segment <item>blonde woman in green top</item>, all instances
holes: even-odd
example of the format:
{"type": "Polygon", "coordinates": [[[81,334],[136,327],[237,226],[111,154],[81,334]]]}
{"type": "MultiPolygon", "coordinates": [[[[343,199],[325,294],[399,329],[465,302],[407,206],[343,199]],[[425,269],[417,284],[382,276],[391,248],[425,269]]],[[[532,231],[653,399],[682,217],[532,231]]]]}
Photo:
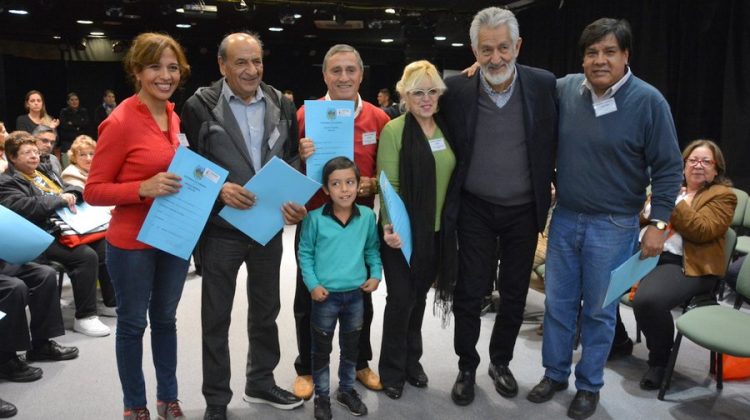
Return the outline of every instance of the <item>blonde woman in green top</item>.
{"type": "Polygon", "coordinates": [[[426,304],[426,294],[433,282],[437,284],[436,300],[445,309],[450,299],[450,288],[455,282],[457,267],[455,228],[445,223],[443,209],[456,161],[447,132],[438,113],[438,100],[446,88],[435,66],[429,62],[422,60],[407,65],[396,88],[401,97],[401,106],[406,112],[386,125],[381,133],[377,158],[377,173],[383,172],[404,201],[410,219],[413,243],[411,259],[408,264],[400,250],[401,240],[390,224],[382,202],[381,207],[384,236],[381,253],[388,293],[383,324],[383,336],[379,370],[386,395],[394,400],[401,397],[405,380],[416,387],[427,387],[428,378],[419,361],[422,354],[421,327],[426,304]]]}

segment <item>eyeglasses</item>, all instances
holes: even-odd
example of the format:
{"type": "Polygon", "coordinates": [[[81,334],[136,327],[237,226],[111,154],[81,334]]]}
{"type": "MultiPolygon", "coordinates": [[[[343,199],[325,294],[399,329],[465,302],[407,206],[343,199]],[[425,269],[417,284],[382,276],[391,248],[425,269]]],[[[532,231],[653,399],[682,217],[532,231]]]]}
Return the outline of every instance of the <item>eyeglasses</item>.
{"type": "Polygon", "coordinates": [[[704,167],[713,167],[716,162],[713,160],[706,158],[688,158],[687,160],[686,158],[686,163],[690,166],[696,166],[700,165],[704,167]]]}
{"type": "Polygon", "coordinates": [[[35,149],[29,149],[31,150],[26,150],[18,153],[18,155],[22,156],[33,155],[40,156],[41,154],[41,152],[39,150],[35,149]]]}
{"type": "Polygon", "coordinates": [[[432,88],[428,90],[419,89],[415,89],[408,92],[409,94],[418,99],[421,99],[425,97],[425,96],[429,96],[430,98],[434,98],[440,94],[440,90],[439,90],[435,88],[432,88]]]}
{"type": "Polygon", "coordinates": [[[85,158],[83,157],[92,158],[94,157],[94,152],[81,152],[83,153],[78,153],[78,157],[85,158]]]}

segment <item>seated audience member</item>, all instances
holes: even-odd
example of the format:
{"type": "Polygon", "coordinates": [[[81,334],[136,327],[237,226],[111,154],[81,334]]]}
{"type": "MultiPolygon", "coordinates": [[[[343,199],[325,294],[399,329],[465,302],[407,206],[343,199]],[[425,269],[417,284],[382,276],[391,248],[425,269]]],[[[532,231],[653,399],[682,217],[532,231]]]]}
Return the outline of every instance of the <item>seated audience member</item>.
{"type": "MultiPolygon", "coordinates": [[[[6,142],[6,150],[10,164],[6,173],[0,174],[0,203],[22,216],[41,228],[56,235],[55,225],[50,218],[56,215],[56,210],[65,207],[75,211],[77,202],[81,200],[81,188],[57,183],[38,169],[40,161],[38,149],[34,138],[26,132],[13,132],[6,142]]],[[[83,244],[70,248],[55,240],[43,254],[42,259],[57,261],[65,267],[71,279],[76,307],[74,327],[75,331],[91,336],[107,336],[111,330],[100,321],[97,315],[96,296],[97,271],[105,306],[102,310],[102,315],[115,316],[115,298],[107,271],[104,265],[104,241],[100,239],[87,244],[83,244]]]]}
{"type": "MultiPolygon", "coordinates": [[[[725,175],[726,167],[722,152],[713,141],[700,139],[692,142],[683,150],[684,166],[684,181],[668,224],[661,222],[650,222],[666,232],[667,237],[657,267],[641,281],[633,299],[633,306],[636,319],[645,336],[649,352],[648,369],[639,384],[642,389],[653,390],[660,387],[673,344],[674,326],[670,310],[691,297],[713,291],[717,279],[725,274],[726,267],[724,245],[724,236],[732,220],[737,200],[725,175]]],[[[641,225],[649,224],[650,203],[647,202],[641,217],[641,225]]]]}
{"type": "Polygon", "coordinates": [[[40,158],[39,170],[59,184],[62,182],[61,179],[62,166],[57,156],[52,153],[57,140],[57,133],[55,129],[49,126],[43,124],[36,127],[31,133],[36,140],[36,144],[40,153],[39,160],[40,158]]]}
{"type": "Polygon", "coordinates": [[[70,163],[62,173],[62,180],[66,183],[84,188],[95,152],[96,147],[96,143],[92,138],[87,135],[80,135],[75,139],[67,153],[70,163]]]}
{"type": "Polygon", "coordinates": [[[33,263],[14,265],[0,260],[0,310],[7,315],[0,320],[0,379],[15,382],[25,382],[37,380],[42,377],[42,370],[30,366],[25,362],[38,361],[58,361],[76,358],[79,352],[76,347],[65,347],[50,339],[65,334],[58,296],[55,270],[51,267],[33,263]],[[21,360],[17,355],[17,351],[26,351],[26,361],[21,360]],[[31,323],[27,323],[26,309],[28,304],[31,323]]]}
{"type": "Polygon", "coordinates": [[[70,92],[67,96],[67,102],[68,106],[64,108],[60,111],[60,122],[59,131],[60,137],[58,146],[61,154],[64,166],[67,166],[66,155],[74,140],[79,136],[90,132],[89,126],[91,121],[87,110],[80,106],[80,100],[78,96],[75,92],[70,92]]]}
{"type": "Polygon", "coordinates": [[[25,95],[24,106],[29,113],[17,116],[15,130],[20,131],[32,132],[39,124],[46,125],[54,129],[59,125],[59,120],[47,114],[43,95],[38,90],[31,90],[25,95]]]}
{"type": "Polygon", "coordinates": [[[8,166],[6,157],[4,152],[5,148],[4,147],[5,141],[8,137],[8,133],[3,122],[0,120],[0,173],[4,172],[8,166]]]}
{"type": "Polygon", "coordinates": [[[107,89],[104,93],[103,97],[103,101],[100,105],[95,108],[94,113],[94,122],[93,131],[95,135],[98,130],[98,126],[110,115],[117,105],[114,91],[107,89]]]}

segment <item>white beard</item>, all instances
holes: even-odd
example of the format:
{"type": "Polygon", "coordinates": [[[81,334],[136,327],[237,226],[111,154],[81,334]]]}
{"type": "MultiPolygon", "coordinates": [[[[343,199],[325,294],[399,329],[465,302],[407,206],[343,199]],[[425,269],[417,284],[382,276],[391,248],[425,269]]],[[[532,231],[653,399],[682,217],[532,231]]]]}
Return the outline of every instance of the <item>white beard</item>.
{"type": "Polygon", "coordinates": [[[489,69],[489,64],[481,66],[483,75],[489,84],[493,86],[497,86],[502,84],[506,82],[511,79],[514,73],[515,67],[515,56],[510,62],[506,63],[505,71],[501,73],[491,73],[489,69]]]}

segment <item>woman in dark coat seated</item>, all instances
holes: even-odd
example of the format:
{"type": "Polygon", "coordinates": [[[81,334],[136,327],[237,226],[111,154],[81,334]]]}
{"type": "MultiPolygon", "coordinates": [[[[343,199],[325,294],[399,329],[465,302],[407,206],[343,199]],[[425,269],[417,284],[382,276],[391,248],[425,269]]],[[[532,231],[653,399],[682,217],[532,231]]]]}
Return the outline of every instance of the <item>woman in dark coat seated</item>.
{"type": "Polygon", "coordinates": [[[650,207],[647,203],[641,218],[642,224],[654,224],[665,231],[667,236],[657,267],[641,281],[632,301],[636,319],[645,336],[649,353],[649,368],[640,382],[640,388],[648,390],[659,389],[674,341],[674,325],[670,310],[693,296],[713,291],[718,278],[724,276],[726,269],[724,236],[732,220],[737,200],[729,180],[725,178],[726,166],[722,152],[714,142],[709,140],[694,140],[683,151],[684,165],[684,182],[668,224],[648,219],[650,207]]]}
{"type": "MultiPolygon", "coordinates": [[[[54,225],[49,218],[55,215],[57,209],[68,207],[74,211],[77,202],[82,200],[81,187],[60,185],[37,170],[40,160],[35,138],[26,132],[18,131],[12,133],[5,143],[9,164],[7,171],[0,175],[0,203],[48,232],[54,232],[54,225]]],[[[97,277],[100,283],[105,306],[102,310],[103,315],[115,316],[115,300],[108,274],[104,265],[104,241],[100,240],[70,248],[55,240],[43,254],[43,259],[52,260],[63,264],[71,279],[76,307],[74,327],[75,331],[91,336],[107,336],[110,332],[109,327],[102,323],[97,316],[96,295],[97,277]]]]}

